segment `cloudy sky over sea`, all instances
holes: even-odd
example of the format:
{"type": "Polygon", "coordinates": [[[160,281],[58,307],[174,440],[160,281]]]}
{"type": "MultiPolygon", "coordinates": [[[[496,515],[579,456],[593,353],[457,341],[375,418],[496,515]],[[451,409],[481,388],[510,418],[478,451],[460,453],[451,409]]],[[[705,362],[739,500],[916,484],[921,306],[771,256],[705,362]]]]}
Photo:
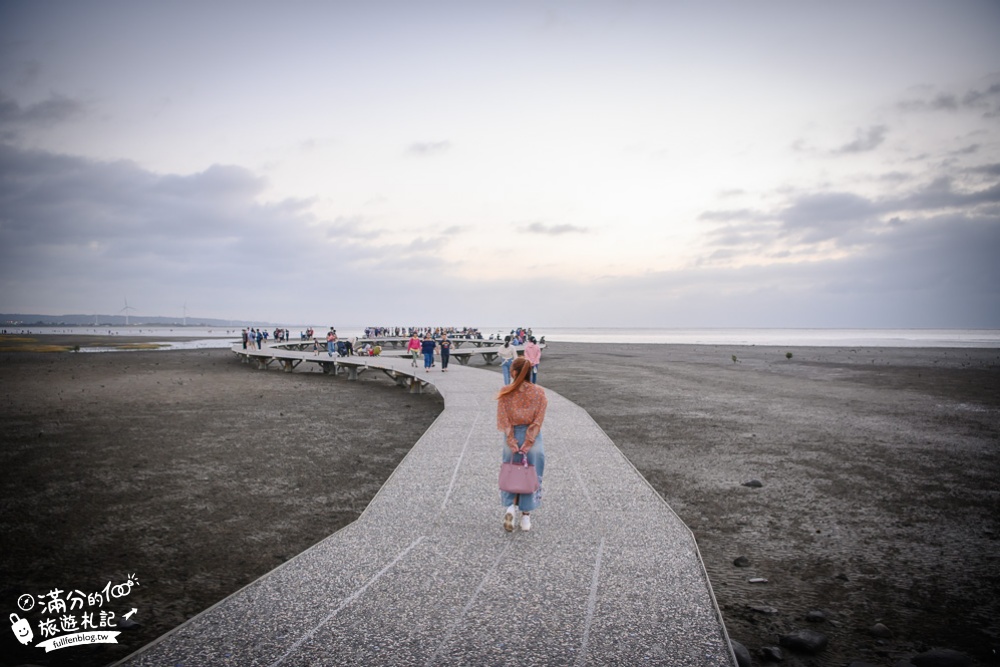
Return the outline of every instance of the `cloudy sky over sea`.
{"type": "Polygon", "coordinates": [[[506,321],[542,326],[1000,327],[1000,4],[993,0],[833,2],[106,2],[0,1],[0,312],[118,314],[127,297],[132,317],[168,315],[311,324],[471,324],[506,321]]]}

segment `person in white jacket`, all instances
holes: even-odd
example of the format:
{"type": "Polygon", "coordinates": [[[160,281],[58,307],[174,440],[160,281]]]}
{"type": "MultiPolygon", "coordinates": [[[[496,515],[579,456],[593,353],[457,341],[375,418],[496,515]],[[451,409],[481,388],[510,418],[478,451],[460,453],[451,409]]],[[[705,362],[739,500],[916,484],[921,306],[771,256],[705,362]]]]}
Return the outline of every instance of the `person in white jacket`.
{"type": "Polygon", "coordinates": [[[517,349],[511,343],[511,336],[507,335],[504,340],[504,345],[499,348],[497,352],[498,356],[501,360],[501,368],[503,375],[504,385],[509,385],[511,380],[510,372],[511,364],[517,356],[517,349]]]}

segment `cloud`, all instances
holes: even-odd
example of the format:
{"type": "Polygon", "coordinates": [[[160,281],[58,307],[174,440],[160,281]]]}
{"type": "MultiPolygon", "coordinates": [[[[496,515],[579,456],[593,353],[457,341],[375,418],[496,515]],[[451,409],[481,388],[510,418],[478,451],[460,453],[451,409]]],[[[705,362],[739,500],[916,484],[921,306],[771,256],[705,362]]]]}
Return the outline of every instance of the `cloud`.
{"type": "Polygon", "coordinates": [[[813,243],[842,237],[856,227],[864,225],[872,220],[879,212],[878,207],[863,197],[850,193],[838,192],[810,194],[800,197],[778,214],[784,231],[796,235],[802,242],[813,243]]]}
{"type": "Polygon", "coordinates": [[[918,100],[906,101],[900,104],[904,110],[913,111],[927,110],[934,111],[957,111],[959,108],[958,98],[951,94],[941,93],[929,99],[923,100],[918,100]]]}
{"type": "Polygon", "coordinates": [[[221,316],[266,317],[260,308],[299,298],[300,290],[286,286],[349,281],[351,266],[362,253],[317,234],[309,200],[256,201],[266,182],[242,167],[217,165],[191,175],[162,175],[149,172],[128,161],[102,162],[70,156],[23,150],[0,144],[0,171],[11,176],[0,181],[0,290],[6,310],[91,311],[126,289],[130,297],[149,305],[166,301],[203,298],[205,310],[218,309],[221,316]]]}
{"type": "Polygon", "coordinates": [[[972,155],[978,153],[982,146],[981,144],[971,144],[958,149],[954,150],[947,154],[953,156],[972,155]]]}
{"type": "Polygon", "coordinates": [[[752,220],[770,219],[774,216],[750,209],[731,209],[727,210],[706,211],[700,214],[698,219],[705,221],[724,221],[741,220],[739,221],[752,220]]]}
{"type": "MultiPolygon", "coordinates": [[[[693,263],[697,267],[812,263],[834,257],[848,258],[883,248],[891,256],[891,245],[899,243],[905,230],[935,226],[929,220],[995,220],[1000,218],[1000,183],[996,179],[978,188],[959,187],[952,177],[940,177],[896,196],[873,198],[846,191],[798,193],[771,210],[738,209],[706,211],[698,217],[705,225],[705,253],[693,263]]],[[[988,165],[976,171],[996,176],[992,167],[988,165]]]]}
{"type": "Polygon", "coordinates": [[[569,317],[573,310],[600,314],[579,326],[598,326],[605,321],[632,322],[635,326],[856,327],[972,327],[994,328],[1000,326],[1000,264],[994,260],[995,248],[1000,247],[1000,215],[947,214],[903,221],[847,253],[805,261],[733,264],[729,249],[716,247],[714,261],[698,266],[605,280],[588,285],[590,296],[583,297],[569,285],[553,281],[537,297],[536,311],[550,318],[569,317]]]}
{"type": "Polygon", "coordinates": [[[993,163],[995,164],[979,165],[981,166],[972,167],[966,170],[967,172],[972,173],[984,174],[994,176],[1000,176],[1000,163],[993,163]]]}
{"type": "Polygon", "coordinates": [[[429,253],[438,251],[447,243],[447,239],[442,236],[436,236],[432,237],[418,237],[402,247],[405,253],[410,254],[415,253],[418,254],[429,253]]]}
{"type": "Polygon", "coordinates": [[[888,128],[883,125],[871,126],[866,130],[859,128],[856,131],[856,135],[854,140],[833,151],[836,154],[849,154],[867,152],[874,150],[884,142],[888,128]]]}
{"type": "Polygon", "coordinates": [[[23,107],[13,98],[0,91],[0,137],[9,140],[16,136],[17,131],[25,128],[38,129],[45,129],[64,122],[80,117],[85,113],[86,107],[82,102],[60,95],[52,95],[48,99],[23,107]]]}
{"type": "Polygon", "coordinates": [[[416,142],[409,145],[405,151],[407,155],[418,157],[426,157],[443,154],[451,150],[452,146],[451,142],[447,141],[439,141],[435,142],[416,142]]]}
{"type": "Polygon", "coordinates": [[[971,90],[963,96],[962,102],[964,107],[983,110],[986,117],[995,117],[1000,109],[1000,83],[995,83],[988,87],[985,91],[971,90]]]}
{"type": "Polygon", "coordinates": [[[942,176],[923,187],[901,198],[887,202],[885,208],[891,210],[916,211],[935,211],[943,209],[960,209],[971,210],[980,205],[1000,203],[1000,181],[988,186],[977,190],[959,191],[954,186],[954,179],[947,176],[942,176]]]}
{"type": "Polygon", "coordinates": [[[972,88],[963,93],[939,92],[928,91],[925,95],[907,98],[898,103],[898,108],[905,112],[947,112],[954,113],[963,110],[969,110],[980,111],[984,117],[991,118],[1000,115],[1000,81],[992,81],[983,88],[972,88]]]}
{"type": "Polygon", "coordinates": [[[383,230],[372,227],[373,219],[360,215],[338,216],[332,221],[324,224],[326,237],[332,240],[341,241],[373,240],[383,235],[383,230]]]}
{"type": "Polygon", "coordinates": [[[706,231],[710,246],[742,246],[745,252],[761,253],[776,244],[812,245],[827,242],[850,245],[857,242],[857,231],[871,225],[883,211],[877,204],[861,196],[847,192],[817,192],[795,195],[785,206],[769,211],[746,209],[720,210],[703,212],[698,219],[708,223],[721,223],[706,231]]]}
{"type": "Polygon", "coordinates": [[[566,234],[585,234],[590,232],[587,228],[577,226],[569,224],[548,225],[541,222],[535,222],[517,227],[520,231],[533,234],[549,235],[556,236],[566,234]]]}

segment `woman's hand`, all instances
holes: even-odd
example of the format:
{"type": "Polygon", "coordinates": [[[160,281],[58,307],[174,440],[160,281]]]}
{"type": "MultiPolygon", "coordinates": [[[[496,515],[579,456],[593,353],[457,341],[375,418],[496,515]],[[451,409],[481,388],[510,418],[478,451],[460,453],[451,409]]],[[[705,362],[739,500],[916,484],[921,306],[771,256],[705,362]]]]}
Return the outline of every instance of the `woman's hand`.
{"type": "Polygon", "coordinates": [[[526,455],[531,448],[533,447],[533,443],[531,443],[525,442],[525,444],[521,446],[520,451],[522,454],[526,455]]]}

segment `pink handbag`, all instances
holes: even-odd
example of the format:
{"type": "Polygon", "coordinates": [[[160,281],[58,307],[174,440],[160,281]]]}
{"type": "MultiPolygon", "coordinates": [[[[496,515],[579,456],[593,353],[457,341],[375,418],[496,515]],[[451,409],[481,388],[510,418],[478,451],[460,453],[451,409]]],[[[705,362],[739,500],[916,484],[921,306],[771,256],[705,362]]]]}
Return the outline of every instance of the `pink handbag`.
{"type": "Polygon", "coordinates": [[[522,453],[522,463],[508,462],[502,463],[499,476],[499,486],[500,490],[516,494],[532,494],[537,491],[539,484],[535,466],[528,464],[527,456],[522,453]]]}

